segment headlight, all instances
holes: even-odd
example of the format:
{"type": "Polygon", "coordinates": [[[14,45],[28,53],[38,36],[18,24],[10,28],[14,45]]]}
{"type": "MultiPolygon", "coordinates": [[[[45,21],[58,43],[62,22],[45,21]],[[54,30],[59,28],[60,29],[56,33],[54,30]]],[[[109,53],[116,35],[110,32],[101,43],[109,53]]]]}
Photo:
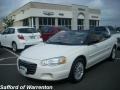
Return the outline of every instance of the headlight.
{"type": "Polygon", "coordinates": [[[57,57],[44,60],[41,61],[41,65],[44,66],[48,66],[46,65],[50,66],[54,66],[52,65],[56,66],[55,65],[65,64],[66,62],[66,58],[63,56],[59,57],[57,57]]]}

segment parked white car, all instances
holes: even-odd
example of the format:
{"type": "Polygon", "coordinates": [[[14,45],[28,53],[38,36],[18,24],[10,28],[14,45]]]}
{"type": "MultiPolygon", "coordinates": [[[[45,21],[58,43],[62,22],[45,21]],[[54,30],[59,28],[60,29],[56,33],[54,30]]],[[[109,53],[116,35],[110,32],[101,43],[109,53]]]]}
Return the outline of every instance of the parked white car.
{"type": "Polygon", "coordinates": [[[17,66],[18,70],[23,76],[36,79],[45,80],[58,80],[66,78],[69,78],[71,81],[76,82],[80,81],[82,78],[85,72],[85,68],[86,69],[92,66],[101,61],[105,60],[106,58],[110,58],[110,60],[114,60],[115,58],[116,50],[116,46],[117,42],[116,38],[109,36],[105,36],[96,32],[88,31],[61,31],[49,39],[47,42],[36,45],[29,48],[22,52],[20,56],[17,61],[17,66]]]}
{"type": "Polygon", "coordinates": [[[25,47],[37,44],[39,44],[42,40],[40,33],[35,30],[37,29],[30,27],[10,27],[8,28],[1,33],[0,36],[0,45],[3,46],[8,47],[13,49],[13,51],[17,51],[19,49],[24,49],[25,47]]]}

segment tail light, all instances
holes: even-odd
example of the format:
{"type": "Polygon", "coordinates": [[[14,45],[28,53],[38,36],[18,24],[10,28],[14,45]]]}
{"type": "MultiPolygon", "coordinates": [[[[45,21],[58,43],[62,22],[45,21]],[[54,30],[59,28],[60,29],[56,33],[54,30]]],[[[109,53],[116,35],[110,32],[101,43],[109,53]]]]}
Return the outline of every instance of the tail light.
{"type": "Polygon", "coordinates": [[[24,40],[24,36],[22,35],[18,35],[18,38],[22,40],[24,40]]]}

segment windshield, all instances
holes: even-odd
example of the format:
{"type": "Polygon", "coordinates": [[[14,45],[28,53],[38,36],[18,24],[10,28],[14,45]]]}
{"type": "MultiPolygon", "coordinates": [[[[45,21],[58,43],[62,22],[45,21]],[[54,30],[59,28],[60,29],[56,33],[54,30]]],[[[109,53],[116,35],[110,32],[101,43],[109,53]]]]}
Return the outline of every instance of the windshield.
{"type": "Polygon", "coordinates": [[[54,44],[67,45],[83,45],[85,40],[86,40],[87,34],[86,32],[70,31],[62,31],[58,33],[49,39],[46,43],[50,44],[54,44]]]}
{"type": "Polygon", "coordinates": [[[37,33],[37,30],[34,28],[21,28],[17,30],[19,31],[17,32],[22,33],[37,33]]]}

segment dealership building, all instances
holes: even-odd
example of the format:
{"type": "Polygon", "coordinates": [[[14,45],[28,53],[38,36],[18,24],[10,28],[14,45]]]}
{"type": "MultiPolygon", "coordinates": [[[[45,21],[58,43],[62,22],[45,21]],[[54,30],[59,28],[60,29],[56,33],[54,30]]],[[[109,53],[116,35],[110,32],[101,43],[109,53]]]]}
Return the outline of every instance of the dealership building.
{"type": "Polygon", "coordinates": [[[66,5],[52,4],[36,2],[29,2],[20,8],[16,10],[15,11],[8,15],[8,17],[14,19],[14,26],[31,26],[37,28],[35,29],[39,29],[43,26],[64,26],[69,28],[73,30],[77,30],[86,29],[92,28],[96,26],[99,26],[100,17],[101,11],[98,9],[94,9],[87,7],[89,6],[77,5],[74,4],[70,5],[66,5]]]}

